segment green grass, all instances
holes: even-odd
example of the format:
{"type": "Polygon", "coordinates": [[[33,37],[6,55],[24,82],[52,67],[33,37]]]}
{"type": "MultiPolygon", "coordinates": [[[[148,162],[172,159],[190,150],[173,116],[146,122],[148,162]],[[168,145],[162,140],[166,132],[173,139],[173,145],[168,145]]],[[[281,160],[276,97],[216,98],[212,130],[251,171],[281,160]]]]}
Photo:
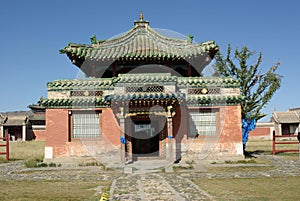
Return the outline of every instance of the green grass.
{"type": "Polygon", "coordinates": [[[253,164],[257,163],[256,160],[252,159],[248,160],[239,160],[235,161],[227,160],[224,162],[227,164],[253,164]]]}
{"type": "Polygon", "coordinates": [[[110,186],[110,181],[89,181],[73,180],[72,182],[68,181],[44,181],[46,180],[38,181],[30,181],[26,180],[18,181],[1,181],[0,196],[0,200],[6,201],[23,201],[27,200],[34,201],[45,200],[70,201],[95,200],[100,200],[100,194],[95,194],[96,192],[95,188],[100,185],[106,188],[110,186]]]}
{"type": "MultiPolygon", "coordinates": [[[[256,139],[254,140],[249,140],[247,143],[246,151],[250,152],[251,153],[260,153],[268,155],[272,155],[272,140],[260,140],[256,139]]],[[[276,156],[282,157],[282,158],[290,160],[299,160],[299,153],[291,153],[285,152],[287,153],[277,153],[276,156]]],[[[276,150],[289,149],[299,149],[299,145],[297,144],[289,144],[283,145],[285,144],[278,144],[280,145],[276,145],[276,150]]]]}
{"type": "Polygon", "coordinates": [[[274,170],[275,167],[273,166],[244,166],[230,167],[232,166],[226,167],[217,167],[219,166],[213,167],[214,166],[207,168],[208,172],[213,173],[222,173],[220,172],[229,173],[245,172],[249,173],[254,172],[267,171],[274,170]]]}
{"type": "Polygon", "coordinates": [[[31,160],[26,160],[24,164],[26,166],[24,167],[31,168],[47,167],[60,167],[61,165],[62,164],[57,164],[52,162],[50,163],[44,163],[43,160],[39,159],[29,159],[31,160]]]}
{"type": "Polygon", "coordinates": [[[95,161],[91,161],[93,162],[89,162],[79,163],[80,168],[81,167],[94,166],[102,167],[100,168],[105,169],[105,167],[102,163],[95,161]]]}
{"type": "MultiPolygon", "coordinates": [[[[13,141],[15,142],[10,142],[9,147],[10,153],[9,155],[10,161],[21,160],[43,159],[44,157],[44,148],[45,142],[43,141],[25,141],[27,142],[21,141],[13,141]]],[[[5,155],[0,155],[0,162],[5,162],[5,155]]]]}
{"type": "Polygon", "coordinates": [[[199,187],[213,196],[214,200],[256,200],[254,201],[267,200],[277,201],[286,200],[300,200],[299,188],[300,182],[300,177],[286,177],[279,177],[245,178],[228,178],[224,179],[220,178],[216,179],[201,178],[193,180],[199,187]]]}
{"type": "Polygon", "coordinates": [[[270,140],[258,140],[254,139],[256,140],[249,140],[246,145],[246,151],[252,153],[261,153],[269,155],[273,154],[272,153],[272,141],[270,140]]]}

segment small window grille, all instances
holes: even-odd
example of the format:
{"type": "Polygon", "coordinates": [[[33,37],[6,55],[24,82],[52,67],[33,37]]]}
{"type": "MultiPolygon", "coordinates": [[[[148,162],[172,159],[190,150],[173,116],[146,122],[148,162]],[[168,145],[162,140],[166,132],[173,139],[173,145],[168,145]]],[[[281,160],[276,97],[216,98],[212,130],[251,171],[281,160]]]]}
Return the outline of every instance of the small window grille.
{"type": "Polygon", "coordinates": [[[126,87],[126,92],[128,93],[143,92],[164,92],[164,86],[150,85],[146,85],[144,86],[130,86],[126,87]]]}
{"type": "Polygon", "coordinates": [[[220,94],[220,88],[192,88],[188,89],[188,94],[194,95],[198,95],[213,94],[220,94]]]}
{"type": "Polygon", "coordinates": [[[90,112],[91,111],[83,111],[85,112],[79,111],[81,112],[74,112],[72,115],[72,137],[75,138],[96,138],[100,137],[100,118],[99,113],[98,113],[94,111],[90,112]]]}
{"type": "Polygon", "coordinates": [[[73,97],[88,96],[92,96],[99,97],[103,96],[103,91],[71,91],[71,96],[73,97]]]}
{"type": "Polygon", "coordinates": [[[200,111],[202,110],[193,112],[195,111],[190,112],[190,135],[193,136],[206,136],[215,135],[216,133],[216,112],[208,110],[206,111],[207,110],[200,111]]]}

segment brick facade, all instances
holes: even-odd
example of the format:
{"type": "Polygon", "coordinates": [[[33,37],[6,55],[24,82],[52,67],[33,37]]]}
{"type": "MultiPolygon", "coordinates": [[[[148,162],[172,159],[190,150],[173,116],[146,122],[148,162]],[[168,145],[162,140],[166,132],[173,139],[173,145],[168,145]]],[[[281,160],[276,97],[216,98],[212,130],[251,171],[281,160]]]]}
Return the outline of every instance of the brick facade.
{"type": "MultiPolygon", "coordinates": [[[[211,137],[210,136],[190,137],[189,134],[189,109],[185,107],[177,107],[175,110],[176,114],[173,118],[173,134],[175,138],[174,144],[175,148],[173,153],[175,158],[186,158],[203,159],[208,157],[210,159],[221,159],[225,156],[228,158],[243,158],[243,153],[241,141],[241,117],[240,106],[224,106],[222,107],[215,107],[212,109],[218,110],[217,119],[219,120],[218,125],[218,130],[215,136],[211,137]]],[[[49,158],[80,156],[92,156],[100,158],[111,151],[119,153],[121,144],[120,141],[120,135],[121,131],[119,125],[118,120],[113,112],[111,108],[96,109],[100,112],[100,121],[101,133],[99,138],[93,139],[72,139],[70,136],[71,129],[70,118],[70,113],[75,109],[47,109],[46,116],[47,125],[46,126],[46,150],[52,150],[51,157],[49,158]]],[[[168,139],[166,138],[161,140],[168,144],[168,139]]],[[[160,152],[162,149],[162,144],[160,144],[160,152]]]]}

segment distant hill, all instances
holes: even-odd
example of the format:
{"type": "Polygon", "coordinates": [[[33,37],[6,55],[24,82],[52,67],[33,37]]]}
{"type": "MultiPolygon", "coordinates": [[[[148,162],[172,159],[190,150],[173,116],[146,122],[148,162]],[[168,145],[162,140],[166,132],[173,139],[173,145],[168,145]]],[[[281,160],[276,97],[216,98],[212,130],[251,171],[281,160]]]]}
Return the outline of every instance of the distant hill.
{"type": "Polygon", "coordinates": [[[5,116],[24,116],[29,115],[27,116],[33,115],[33,113],[30,109],[29,111],[18,111],[4,112],[0,112],[0,114],[4,115],[5,116]]]}

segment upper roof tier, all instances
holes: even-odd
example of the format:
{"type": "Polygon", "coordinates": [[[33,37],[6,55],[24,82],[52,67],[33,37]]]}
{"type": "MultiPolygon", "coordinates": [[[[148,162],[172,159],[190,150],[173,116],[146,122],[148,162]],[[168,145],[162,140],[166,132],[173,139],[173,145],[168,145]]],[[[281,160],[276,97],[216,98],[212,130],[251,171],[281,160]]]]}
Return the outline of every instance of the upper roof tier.
{"type": "Polygon", "coordinates": [[[142,14],[140,16],[140,20],[134,22],[134,27],[120,36],[106,40],[97,40],[95,36],[91,38],[92,45],[82,44],[77,44],[71,43],[62,50],[61,53],[66,53],[72,62],[80,68],[85,61],[96,62],[97,64],[110,65],[115,62],[124,62],[145,61],[164,61],[176,63],[176,61],[185,61],[193,66],[195,65],[192,60],[197,60],[197,63],[212,59],[219,48],[214,41],[209,41],[197,44],[192,43],[192,37],[187,37],[187,40],[182,39],[172,38],[162,35],[150,27],[148,21],[144,21],[142,14]],[[201,61],[198,60],[202,57],[201,61]]]}

